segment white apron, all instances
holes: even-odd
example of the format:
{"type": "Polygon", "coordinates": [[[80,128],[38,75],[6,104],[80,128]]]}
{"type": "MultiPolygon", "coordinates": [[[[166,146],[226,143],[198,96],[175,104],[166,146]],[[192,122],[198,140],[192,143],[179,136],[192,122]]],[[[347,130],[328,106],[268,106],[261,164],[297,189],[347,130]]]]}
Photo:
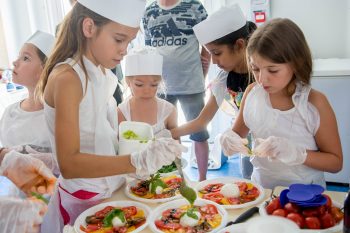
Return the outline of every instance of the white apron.
{"type": "MultiPolygon", "coordinates": [[[[170,115],[174,110],[175,107],[170,103],[164,100],[157,97],[156,96],[157,102],[157,123],[153,125],[152,126],[154,135],[157,136],[157,135],[161,130],[165,129],[165,122],[170,115]]],[[[129,104],[130,98],[128,98],[120,104],[119,105],[118,107],[127,121],[132,121],[131,117],[130,102],[129,104]]]]}
{"type": "MultiPolygon", "coordinates": [[[[312,87],[308,86],[303,86],[298,83],[295,92],[292,97],[294,108],[286,111],[282,111],[272,108],[268,94],[258,83],[250,92],[247,96],[243,113],[245,123],[252,133],[254,139],[259,138],[265,139],[270,136],[283,137],[293,142],[297,145],[302,146],[308,150],[313,150],[317,152],[318,148],[314,137],[319,127],[320,121],[320,117],[317,110],[308,100],[309,93],[312,87]]],[[[270,161],[269,159],[255,156],[250,159],[254,166],[252,180],[260,184],[265,188],[273,188],[276,186],[288,186],[293,183],[315,184],[319,184],[325,187],[325,181],[323,172],[303,165],[289,166],[277,160],[270,161]]]]}
{"type": "MultiPolygon", "coordinates": [[[[89,76],[87,88],[85,90],[85,76],[80,66],[71,59],[67,59],[65,63],[70,64],[77,73],[81,79],[84,96],[79,107],[79,120],[81,152],[102,155],[116,156],[117,146],[117,124],[116,103],[113,98],[113,94],[117,84],[117,78],[110,70],[106,70],[106,75],[101,71],[100,67],[97,67],[87,59],[83,58],[89,76]]],[[[49,209],[45,217],[41,228],[41,232],[46,233],[58,233],[62,232],[63,226],[67,224],[73,225],[75,220],[81,212],[99,203],[105,199],[110,197],[112,193],[122,185],[125,181],[124,176],[111,176],[109,177],[86,179],[66,179],[59,177],[55,193],[50,200],[49,209]]],[[[56,155],[56,150],[54,140],[54,130],[55,110],[46,104],[44,104],[45,116],[49,127],[51,143],[53,146],[53,151],[56,155]]]]}

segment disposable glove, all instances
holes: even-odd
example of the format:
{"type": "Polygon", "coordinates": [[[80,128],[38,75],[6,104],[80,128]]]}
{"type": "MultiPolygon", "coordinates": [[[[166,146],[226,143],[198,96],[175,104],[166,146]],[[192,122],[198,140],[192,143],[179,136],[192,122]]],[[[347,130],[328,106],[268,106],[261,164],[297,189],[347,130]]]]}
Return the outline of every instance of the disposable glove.
{"type": "Polygon", "coordinates": [[[305,162],[307,155],[306,149],[298,146],[284,138],[271,136],[266,139],[257,139],[258,145],[253,151],[253,154],[260,157],[267,157],[270,159],[277,159],[286,164],[291,166],[303,164],[305,162]]]}
{"type": "Polygon", "coordinates": [[[53,172],[53,174],[58,176],[60,173],[60,171],[57,163],[53,156],[55,156],[50,152],[49,148],[37,147],[30,145],[26,145],[25,147],[25,151],[29,154],[27,155],[30,156],[40,160],[53,172]]]}
{"type": "Polygon", "coordinates": [[[34,233],[39,232],[39,225],[42,223],[43,217],[46,211],[47,207],[45,203],[41,201],[27,200],[23,200],[18,198],[4,197],[0,197],[0,220],[1,232],[12,233],[34,233]]]}
{"type": "Polygon", "coordinates": [[[247,139],[243,139],[236,133],[231,129],[229,129],[224,132],[220,138],[220,142],[223,152],[226,156],[230,156],[237,153],[241,153],[247,155],[249,154],[249,150],[247,146],[245,146],[249,143],[247,139]]]}
{"type": "Polygon", "coordinates": [[[136,168],[136,175],[139,177],[147,177],[152,174],[159,170],[163,165],[169,165],[174,161],[176,157],[180,157],[182,153],[186,151],[187,149],[177,141],[173,139],[169,138],[160,138],[153,141],[148,145],[146,149],[139,152],[135,152],[131,154],[131,161],[132,165],[136,168]]]}
{"type": "Polygon", "coordinates": [[[172,136],[171,132],[167,129],[163,128],[165,129],[159,130],[161,131],[156,132],[154,136],[156,137],[154,138],[172,138],[172,136]]]}
{"type": "Polygon", "coordinates": [[[31,195],[31,192],[36,192],[42,194],[52,194],[56,180],[55,176],[52,173],[45,165],[42,161],[33,157],[21,154],[15,151],[9,151],[5,156],[1,164],[0,169],[0,173],[8,178],[19,188],[24,192],[31,195]]]}
{"type": "Polygon", "coordinates": [[[63,233],[77,233],[74,229],[74,227],[70,225],[65,225],[63,229],[63,233]]]}

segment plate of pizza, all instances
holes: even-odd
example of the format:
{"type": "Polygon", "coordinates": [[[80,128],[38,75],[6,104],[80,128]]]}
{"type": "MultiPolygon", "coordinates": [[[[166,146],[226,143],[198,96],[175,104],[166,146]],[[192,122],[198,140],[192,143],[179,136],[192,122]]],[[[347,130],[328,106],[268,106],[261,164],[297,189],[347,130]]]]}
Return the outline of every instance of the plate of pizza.
{"type": "Polygon", "coordinates": [[[221,205],[227,209],[233,209],[244,208],[248,207],[253,206],[261,202],[264,198],[264,189],[259,185],[249,180],[244,179],[225,177],[209,180],[203,181],[197,184],[195,188],[197,190],[197,194],[199,198],[209,200],[217,203],[221,205]]]}
{"type": "Polygon", "coordinates": [[[167,203],[163,203],[154,210],[153,210],[149,220],[149,225],[152,231],[158,233],[168,233],[199,232],[203,233],[210,232],[216,232],[227,224],[227,211],[221,206],[211,201],[201,199],[197,199],[192,207],[186,199],[179,199],[167,203]]]}
{"type": "Polygon", "coordinates": [[[127,184],[125,190],[125,194],[130,198],[134,200],[143,202],[148,203],[158,203],[167,202],[181,197],[179,189],[182,181],[182,178],[177,175],[161,176],[157,173],[158,174],[153,175],[149,178],[145,180],[140,180],[136,179],[132,181],[127,184]]]}
{"type": "Polygon", "coordinates": [[[150,215],[150,208],[144,204],[138,202],[132,201],[113,201],[99,204],[88,209],[79,215],[74,224],[74,228],[77,233],[84,233],[88,232],[91,233],[96,232],[100,233],[115,232],[129,232],[136,233],[141,231],[147,227],[148,223],[148,219],[150,215]]]}

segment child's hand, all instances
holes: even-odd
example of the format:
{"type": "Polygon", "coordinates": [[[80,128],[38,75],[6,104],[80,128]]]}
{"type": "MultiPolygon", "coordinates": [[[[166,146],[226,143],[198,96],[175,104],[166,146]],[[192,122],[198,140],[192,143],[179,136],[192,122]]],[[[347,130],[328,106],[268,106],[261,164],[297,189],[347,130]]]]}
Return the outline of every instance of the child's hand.
{"type": "Polygon", "coordinates": [[[303,164],[305,162],[307,154],[305,148],[298,147],[293,143],[284,138],[271,136],[266,139],[258,139],[257,142],[258,146],[253,150],[253,154],[260,157],[266,157],[270,159],[277,159],[286,164],[291,166],[303,164]]]}
{"type": "Polygon", "coordinates": [[[52,195],[56,179],[52,173],[45,165],[43,162],[38,159],[34,158],[30,156],[21,154],[13,150],[7,153],[4,158],[1,164],[0,171],[3,175],[10,179],[13,183],[25,193],[29,194],[33,191],[42,194],[47,193],[52,195]]]}
{"type": "Polygon", "coordinates": [[[185,152],[187,148],[182,145],[177,141],[173,139],[169,138],[160,138],[153,141],[149,144],[145,150],[139,152],[135,152],[131,154],[131,163],[136,169],[136,175],[139,177],[146,177],[154,173],[160,169],[164,165],[168,165],[172,163],[175,159],[177,157],[181,156],[182,152],[185,152]]]}
{"type": "Polygon", "coordinates": [[[243,139],[236,133],[230,129],[229,129],[224,132],[220,138],[220,140],[221,146],[223,151],[226,156],[230,156],[237,153],[241,153],[247,155],[249,155],[249,148],[245,145],[249,144],[247,139],[243,139]]]}

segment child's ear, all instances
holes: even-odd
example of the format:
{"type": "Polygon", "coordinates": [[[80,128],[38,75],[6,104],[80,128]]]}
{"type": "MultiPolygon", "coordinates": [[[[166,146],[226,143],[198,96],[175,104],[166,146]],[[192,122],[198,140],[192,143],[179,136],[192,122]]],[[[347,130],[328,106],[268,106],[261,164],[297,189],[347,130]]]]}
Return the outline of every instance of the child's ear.
{"type": "Polygon", "coordinates": [[[93,37],[97,28],[94,23],[94,22],[91,18],[87,17],[85,18],[84,19],[82,25],[82,29],[85,37],[89,38],[93,37]]]}
{"type": "Polygon", "coordinates": [[[244,49],[245,47],[245,43],[244,39],[240,38],[241,39],[237,39],[235,43],[235,49],[240,50],[240,49],[244,49]]]}

